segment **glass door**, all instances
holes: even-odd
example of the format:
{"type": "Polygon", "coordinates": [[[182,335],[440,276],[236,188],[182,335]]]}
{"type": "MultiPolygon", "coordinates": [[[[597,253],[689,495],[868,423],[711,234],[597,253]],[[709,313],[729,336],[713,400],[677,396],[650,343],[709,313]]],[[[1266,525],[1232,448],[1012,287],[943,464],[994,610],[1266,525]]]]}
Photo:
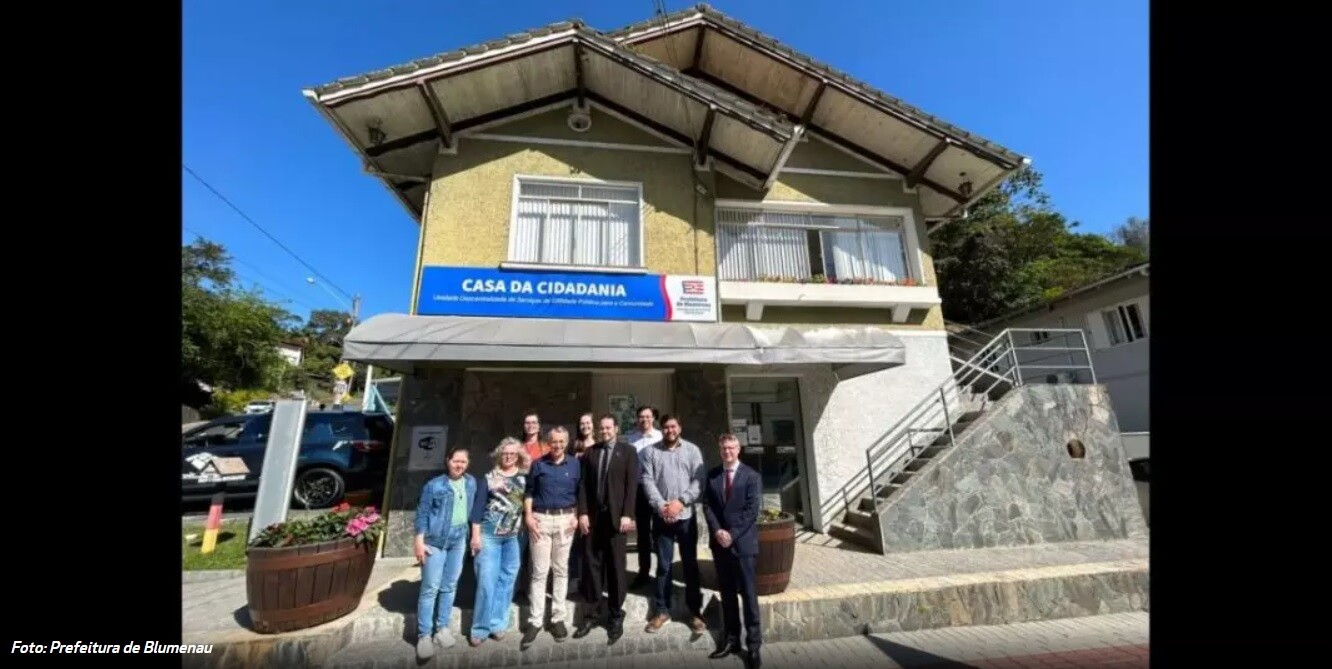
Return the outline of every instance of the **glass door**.
{"type": "Polygon", "coordinates": [[[730,381],[730,428],[741,440],[741,461],[761,473],[763,484],[763,506],[779,508],[794,515],[798,523],[805,524],[803,464],[804,455],[802,426],[797,379],[790,377],[732,377],[730,381]]]}

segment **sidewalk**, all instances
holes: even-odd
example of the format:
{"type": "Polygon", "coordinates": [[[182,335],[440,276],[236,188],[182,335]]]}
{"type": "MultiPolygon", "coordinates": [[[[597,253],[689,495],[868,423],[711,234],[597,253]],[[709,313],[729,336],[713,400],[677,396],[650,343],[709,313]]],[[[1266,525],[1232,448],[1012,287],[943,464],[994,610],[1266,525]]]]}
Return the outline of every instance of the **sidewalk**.
{"type": "MultiPolygon", "coordinates": [[[[922,669],[928,667],[940,669],[1070,669],[1093,666],[1102,669],[1145,669],[1148,665],[1149,614],[1143,611],[1078,618],[994,626],[962,627],[851,637],[830,640],[774,643],[763,645],[763,668],[830,667],[840,669],[922,669]]],[[[704,651],[689,651],[627,656],[616,666],[651,669],[702,665],[719,669],[739,669],[745,665],[738,656],[709,662],[704,651]]],[[[588,666],[586,661],[564,662],[533,665],[549,669],[573,669],[588,666]]]]}

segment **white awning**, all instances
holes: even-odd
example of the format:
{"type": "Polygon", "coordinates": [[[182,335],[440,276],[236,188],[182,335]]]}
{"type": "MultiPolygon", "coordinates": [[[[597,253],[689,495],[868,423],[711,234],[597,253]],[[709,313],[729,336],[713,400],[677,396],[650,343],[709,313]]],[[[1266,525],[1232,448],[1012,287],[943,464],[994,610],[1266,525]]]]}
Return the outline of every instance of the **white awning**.
{"type": "Polygon", "coordinates": [[[738,323],[691,323],[418,316],[385,313],[357,325],[343,341],[346,359],[406,372],[422,362],[478,362],[767,365],[776,364],[830,364],[840,377],[847,378],[905,363],[905,348],[899,337],[875,327],[833,327],[804,330],[778,326],[764,327],[738,323]]]}

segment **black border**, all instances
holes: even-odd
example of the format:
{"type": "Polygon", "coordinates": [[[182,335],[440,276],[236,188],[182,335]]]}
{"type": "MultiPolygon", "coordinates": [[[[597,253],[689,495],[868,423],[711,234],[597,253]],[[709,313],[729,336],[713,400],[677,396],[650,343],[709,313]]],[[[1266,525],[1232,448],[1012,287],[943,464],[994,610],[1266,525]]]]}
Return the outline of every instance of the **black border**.
{"type": "MultiPolygon", "coordinates": [[[[1332,409],[1332,375],[1326,374],[1326,253],[1332,238],[1326,218],[1325,107],[1288,94],[1316,94],[1323,79],[1321,22],[1264,6],[1152,5],[1151,62],[1153,377],[1152,660],[1160,666],[1306,666],[1298,654],[1321,641],[1322,537],[1328,472],[1316,459],[1330,441],[1322,420],[1332,409]]],[[[76,10],[47,4],[51,16],[22,22],[36,44],[11,57],[11,89],[48,103],[11,121],[8,290],[9,362],[11,429],[3,462],[8,483],[8,641],[180,642],[179,502],[174,459],[156,457],[176,440],[174,399],[179,361],[179,299],[175,253],[180,221],[180,6],[87,5],[76,10]]],[[[135,657],[136,665],[180,666],[180,655],[135,657]]],[[[60,660],[19,654],[25,665],[60,660]]]]}
{"type": "MultiPolygon", "coordinates": [[[[8,360],[10,429],[3,460],[7,492],[6,564],[7,656],[19,666],[89,660],[75,656],[12,655],[13,642],[181,643],[179,479],[171,452],[177,439],[180,297],[176,259],[180,213],[181,5],[141,6],[105,4],[32,5],[26,11],[50,14],[15,20],[15,31],[30,43],[13,42],[9,59],[11,103],[24,107],[7,132],[10,180],[6,323],[13,352],[8,360]]],[[[99,656],[99,662],[129,660],[137,666],[180,666],[182,655],[99,656]]]]}
{"type": "Polygon", "coordinates": [[[1314,34],[1324,23],[1269,3],[1259,6],[1153,2],[1151,7],[1152,335],[1152,442],[1151,658],[1154,666],[1301,667],[1319,663],[1301,655],[1327,636],[1312,627],[1321,623],[1326,560],[1317,548],[1325,531],[1325,498],[1314,494],[1328,488],[1328,470],[1310,456],[1332,444],[1323,420],[1332,410],[1332,376],[1326,372],[1329,328],[1324,325],[1327,255],[1332,236],[1327,227],[1326,194],[1326,106],[1294,97],[1317,94],[1327,74],[1319,64],[1328,37],[1314,34]]]}

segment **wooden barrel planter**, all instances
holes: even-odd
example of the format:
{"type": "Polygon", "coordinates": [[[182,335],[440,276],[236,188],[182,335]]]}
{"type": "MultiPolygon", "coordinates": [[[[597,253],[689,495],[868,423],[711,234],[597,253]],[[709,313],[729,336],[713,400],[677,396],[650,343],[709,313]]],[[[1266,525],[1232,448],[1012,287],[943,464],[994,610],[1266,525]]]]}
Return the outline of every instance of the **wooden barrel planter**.
{"type": "Polygon", "coordinates": [[[358,544],[352,539],[340,539],[330,542],[283,548],[249,548],[247,555],[247,603],[253,631],[264,634],[282,633],[311,627],[337,619],[356,609],[364,593],[375,559],[374,542],[358,544]]]}
{"type": "Polygon", "coordinates": [[[759,553],[756,566],[756,594],[760,596],[781,593],[788,587],[794,558],[795,546],[795,520],[793,515],[784,513],[777,520],[765,522],[761,520],[757,526],[758,533],[759,553]]]}

